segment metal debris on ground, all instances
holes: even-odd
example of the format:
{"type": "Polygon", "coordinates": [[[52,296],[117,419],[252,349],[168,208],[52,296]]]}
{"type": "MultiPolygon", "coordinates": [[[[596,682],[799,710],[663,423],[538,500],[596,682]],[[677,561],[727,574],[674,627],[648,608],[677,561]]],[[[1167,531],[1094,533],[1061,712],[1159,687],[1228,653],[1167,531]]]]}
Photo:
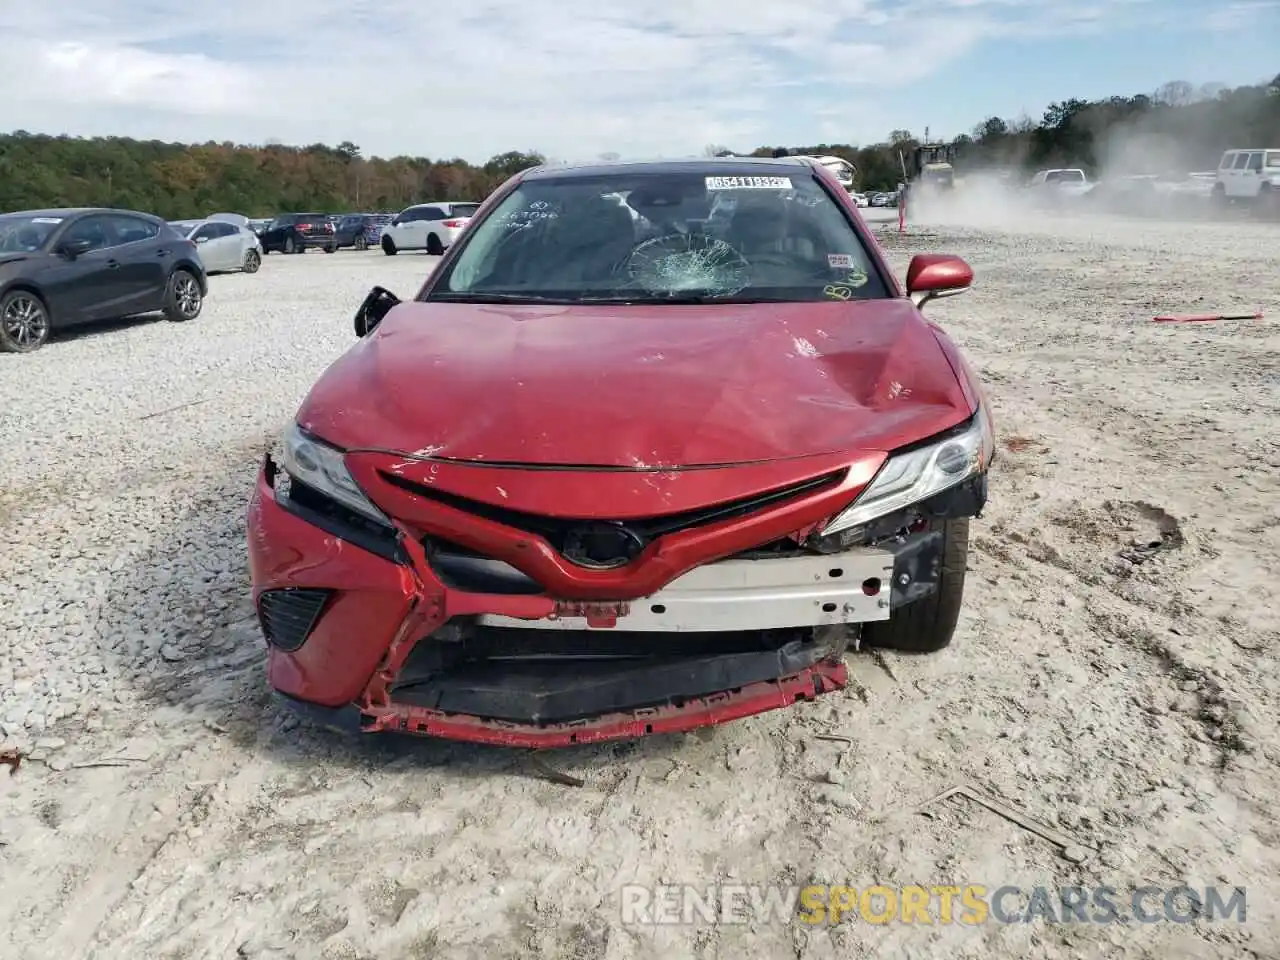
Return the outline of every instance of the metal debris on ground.
{"type": "Polygon", "coordinates": [[[958,796],[970,800],[1056,846],[1064,858],[1074,863],[1086,861],[1092,851],[1076,842],[1070,837],[991,797],[973,784],[964,784],[949,789],[931,798],[917,808],[918,812],[945,799],[958,796]]]}
{"type": "Polygon", "coordinates": [[[82,769],[108,767],[121,767],[136,763],[144,762],[141,758],[127,757],[116,757],[114,758],[102,758],[97,760],[85,761],[72,764],[72,769],[82,769]]]}
{"type": "Polygon", "coordinates": [[[209,398],[203,398],[160,410],[138,417],[138,421],[144,421],[158,417],[197,405],[208,402],[209,398]]]}
{"type": "Polygon", "coordinates": [[[1153,322],[1166,323],[1213,322],[1218,321],[1245,320],[1263,320],[1263,314],[1260,310],[1252,313],[1236,314],[1200,314],[1162,315],[1153,317],[1153,322]]]}
{"type": "Polygon", "coordinates": [[[852,738],[838,735],[816,734],[812,739],[827,741],[838,742],[851,746],[855,743],[852,738]]]}
{"type": "Polygon", "coordinates": [[[0,764],[10,766],[10,775],[15,775],[23,760],[21,752],[16,749],[7,749],[0,752],[0,764]]]}
{"type": "Polygon", "coordinates": [[[541,758],[538,751],[529,753],[529,759],[532,765],[536,769],[550,780],[563,785],[582,788],[585,784],[585,780],[552,768],[546,761],[541,758]]]}
{"type": "Polygon", "coordinates": [[[1003,441],[1003,446],[1009,451],[1015,453],[1021,452],[1033,446],[1037,441],[1027,437],[1021,436],[1010,436],[1003,441]]]}
{"type": "Polygon", "coordinates": [[[1163,540],[1152,540],[1133,544],[1129,547],[1119,552],[1118,556],[1132,564],[1137,565],[1141,564],[1155,556],[1160,550],[1169,545],[1163,540]]]}

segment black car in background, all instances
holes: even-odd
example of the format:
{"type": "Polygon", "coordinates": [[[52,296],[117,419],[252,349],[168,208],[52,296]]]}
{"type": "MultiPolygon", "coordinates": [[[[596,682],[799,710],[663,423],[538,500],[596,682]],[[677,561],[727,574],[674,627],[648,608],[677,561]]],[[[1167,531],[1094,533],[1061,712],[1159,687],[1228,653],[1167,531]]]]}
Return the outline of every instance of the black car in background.
{"type": "Polygon", "coordinates": [[[161,310],[169,321],[189,321],[199,316],[209,285],[195,245],[157,217],[130,210],[84,208],[31,211],[0,214],[0,351],[27,353],[41,348],[52,331],[94,321],[117,319],[161,310]]]}
{"type": "Polygon", "coordinates": [[[281,214],[273,219],[267,228],[258,234],[264,253],[280,252],[289,254],[304,253],[311,247],[320,247],[327,253],[336,252],[335,226],[330,215],[316,213],[281,214]]]}

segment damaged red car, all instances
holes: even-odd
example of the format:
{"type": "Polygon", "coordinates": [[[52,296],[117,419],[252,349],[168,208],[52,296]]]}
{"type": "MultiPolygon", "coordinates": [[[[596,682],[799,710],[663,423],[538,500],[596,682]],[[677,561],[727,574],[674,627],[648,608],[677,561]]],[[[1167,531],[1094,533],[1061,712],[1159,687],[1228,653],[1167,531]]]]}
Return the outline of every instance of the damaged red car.
{"type": "Polygon", "coordinates": [[[846,686],[845,653],[862,645],[935,652],[951,642],[962,603],[969,523],[983,509],[994,448],[991,415],[976,377],[947,335],[920,313],[925,301],[966,291],[973,271],[956,256],[916,255],[900,286],[848,195],[829,172],[805,158],[679,161],[543,167],[520,173],[491,195],[412,301],[375,287],[355,315],[358,340],[314,385],[276,454],[265,459],[247,515],[253,597],[269,653],[269,683],[290,704],[329,725],[529,747],[559,746],[693,729],[791,705],[846,686]]]}

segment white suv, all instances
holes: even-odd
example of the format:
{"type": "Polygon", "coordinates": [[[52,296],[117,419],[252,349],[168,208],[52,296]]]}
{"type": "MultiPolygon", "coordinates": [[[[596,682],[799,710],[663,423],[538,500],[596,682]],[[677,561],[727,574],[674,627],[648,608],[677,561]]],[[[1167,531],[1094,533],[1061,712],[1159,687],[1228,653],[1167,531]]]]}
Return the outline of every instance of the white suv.
{"type": "Polygon", "coordinates": [[[423,250],[432,255],[442,254],[458,237],[480,205],[470,202],[429,202],[408,207],[392,220],[382,231],[381,244],[384,254],[393,255],[403,250],[423,250]]]}
{"type": "Polygon", "coordinates": [[[1218,168],[1212,196],[1221,204],[1231,200],[1257,204],[1262,209],[1280,213],[1280,149],[1258,149],[1235,149],[1224,152],[1218,168]]]}

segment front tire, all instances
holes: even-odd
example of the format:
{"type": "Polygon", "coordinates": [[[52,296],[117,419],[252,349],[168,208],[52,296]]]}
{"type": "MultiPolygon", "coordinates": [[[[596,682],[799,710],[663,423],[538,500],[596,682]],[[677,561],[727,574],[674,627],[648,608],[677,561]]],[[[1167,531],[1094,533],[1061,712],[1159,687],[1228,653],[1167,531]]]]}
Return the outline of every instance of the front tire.
{"type": "Polygon", "coordinates": [[[243,265],[243,271],[248,274],[252,274],[257,272],[261,265],[261,256],[257,250],[251,249],[246,253],[243,265]]]}
{"type": "Polygon", "coordinates": [[[933,594],[899,608],[888,621],[870,622],[863,627],[862,640],[866,646],[912,653],[928,653],[940,651],[949,645],[953,638],[962,605],[969,541],[969,517],[935,521],[931,531],[941,530],[943,535],[941,568],[937,588],[933,594]]]}
{"type": "Polygon", "coordinates": [[[166,293],[164,312],[166,319],[173,322],[184,322],[196,319],[202,310],[203,298],[197,278],[187,269],[177,269],[171,276],[166,293]]]}
{"type": "Polygon", "coordinates": [[[49,335],[51,324],[48,308],[36,294],[23,290],[15,290],[0,298],[0,352],[21,353],[31,353],[43,346],[49,335]]]}
{"type": "Polygon", "coordinates": [[[398,251],[394,242],[390,237],[384,237],[381,244],[384,254],[391,256],[397,255],[398,251]]]}
{"type": "Polygon", "coordinates": [[[435,234],[431,234],[428,238],[426,248],[427,253],[430,255],[438,256],[443,254],[445,249],[439,237],[435,234]]]}

